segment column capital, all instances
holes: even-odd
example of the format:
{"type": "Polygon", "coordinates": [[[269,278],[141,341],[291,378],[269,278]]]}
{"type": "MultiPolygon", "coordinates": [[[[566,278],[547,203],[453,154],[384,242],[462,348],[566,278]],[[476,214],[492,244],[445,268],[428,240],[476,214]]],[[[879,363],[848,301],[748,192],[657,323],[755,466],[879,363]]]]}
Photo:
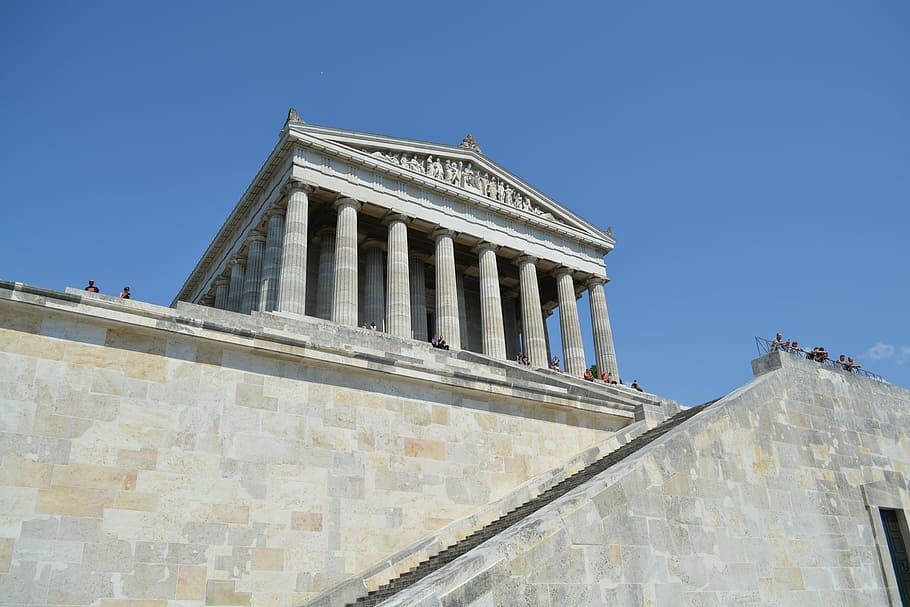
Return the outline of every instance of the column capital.
{"type": "Polygon", "coordinates": [[[448,228],[437,227],[430,233],[430,237],[436,242],[440,237],[447,236],[453,238],[455,237],[455,231],[448,228]]]}
{"type": "Polygon", "coordinates": [[[300,181],[293,180],[289,180],[285,185],[286,194],[290,195],[293,191],[302,190],[305,194],[310,195],[316,191],[316,187],[310,184],[305,183],[300,181]]]}
{"type": "Polygon", "coordinates": [[[566,266],[558,266],[552,271],[552,275],[556,277],[557,279],[564,275],[570,275],[574,281],[574,270],[566,266]]]}
{"type": "Polygon", "coordinates": [[[531,264],[536,265],[539,260],[537,257],[527,254],[523,254],[515,259],[514,262],[517,265],[521,266],[527,263],[531,264]]]}
{"type": "Polygon", "coordinates": [[[247,238],[247,242],[265,242],[267,236],[261,232],[257,230],[253,230],[247,238]]]}
{"type": "Polygon", "coordinates": [[[266,210],[265,215],[266,220],[268,220],[275,216],[279,216],[284,217],[286,214],[286,210],[285,206],[278,204],[274,204],[266,210]]]}
{"type": "Polygon", "coordinates": [[[230,279],[222,276],[217,278],[214,282],[215,286],[217,287],[223,285],[228,285],[230,281],[230,279]]]}
{"type": "Polygon", "coordinates": [[[411,251],[408,255],[409,260],[413,260],[417,262],[425,262],[430,256],[425,253],[411,251]]]}
{"type": "Polygon", "coordinates": [[[500,249],[499,245],[496,245],[488,241],[480,241],[473,247],[473,251],[479,254],[487,250],[491,250],[496,252],[500,249]]]}
{"type": "Polygon", "coordinates": [[[387,251],[387,244],[379,240],[373,239],[368,239],[362,245],[364,249],[379,249],[383,251],[387,251]]]}
{"type": "Polygon", "coordinates": [[[362,207],[362,203],[350,197],[343,195],[339,194],[333,203],[333,207],[337,209],[341,209],[342,207],[349,206],[353,207],[355,211],[359,211],[362,207]]]}
{"type": "Polygon", "coordinates": [[[407,225],[413,221],[413,218],[402,213],[391,211],[382,218],[381,223],[387,226],[397,221],[401,221],[407,225]]]}
{"type": "Polygon", "coordinates": [[[606,284],[609,280],[608,278],[604,277],[595,276],[590,278],[585,281],[585,287],[589,289],[597,286],[601,286],[606,284]]]}
{"type": "Polygon", "coordinates": [[[229,263],[228,261],[228,266],[242,265],[246,266],[246,260],[238,256],[239,257],[234,257],[229,263]]]}

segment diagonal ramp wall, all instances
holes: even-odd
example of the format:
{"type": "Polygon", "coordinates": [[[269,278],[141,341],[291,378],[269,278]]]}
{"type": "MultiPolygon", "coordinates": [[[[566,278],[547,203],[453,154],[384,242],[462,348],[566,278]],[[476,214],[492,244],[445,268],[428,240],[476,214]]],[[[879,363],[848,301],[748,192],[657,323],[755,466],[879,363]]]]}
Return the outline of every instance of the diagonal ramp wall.
{"type": "Polygon", "coordinates": [[[910,392],[777,352],[754,361],[755,379],[579,488],[513,526],[428,577],[381,603],[385,606],[606,605],[901,605],[880,516],[881,508],[897,511],[906,533],[910,498],[910,438],[910,392]]]}

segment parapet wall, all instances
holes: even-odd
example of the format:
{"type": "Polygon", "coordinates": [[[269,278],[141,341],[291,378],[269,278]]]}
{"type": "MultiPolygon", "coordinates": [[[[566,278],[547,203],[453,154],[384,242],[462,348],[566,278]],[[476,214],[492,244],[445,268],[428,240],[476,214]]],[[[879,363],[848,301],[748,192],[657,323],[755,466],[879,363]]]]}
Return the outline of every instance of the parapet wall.
{"type": "Polygon", "coordinates": [[[502,605],[768,605],[801,607],[820,605],[901,605],[894,571],[881,518],[880,509],[896,510],[908,544],[907,522],[910,517],[910,394],[906,390],[776,351],[754,362],[756,378],[569,494],[383,603],[390,607],[429,605],[440,607],[502,605]]]}
{"type": "Polygon", "coordinates": [[[654,397],[522,369],[466,353],[445,353],[423,344],[314,320],[265,315],[245,316],[181,303],[176,310],[76,291],[62,293],[0,281],[0,604],[124,605],[153,600],[155,605],[294,605],[498,499],[526,481],[555,467],[639,419],[660,419],[667,404],[654,397]]]}

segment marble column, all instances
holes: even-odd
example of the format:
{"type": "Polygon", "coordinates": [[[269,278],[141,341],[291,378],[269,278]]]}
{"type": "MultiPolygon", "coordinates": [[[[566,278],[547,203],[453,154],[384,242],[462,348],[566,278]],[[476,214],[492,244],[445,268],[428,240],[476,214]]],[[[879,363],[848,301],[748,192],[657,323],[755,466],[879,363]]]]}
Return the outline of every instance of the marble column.
{"type": "Polygon", "coordinates": [[[282,312],[286,312],[305,315],[308,227],[308,196],[315,190],[311,186],[298,182],[290,182],[286,214],[279,277],[277,309],[282,312]]]}
{"type": "Polygon", "coordinates": [[[265,250],[259,296],[259,310],[269,312],[277,310],[278,290],[278,283],[284,234],[284,219],[283,210],[274,209],[269,212],[265,245],[265,250]]]}
{"type": "Polygon", "coordinates": [[[247,250],[247,260],[241,304],[241,312],[247,314],[256,309],[259,301],[259,292],[261,279],[263,256],[265,245],[265,236],[259,232],[254,231],[248,239],[247,250]]]}
{"type": "Polygon", "coordinates": [[[335,282],[334,286],[332,320],[345,325],[356,326],[358,318],[358,281],[357,214],[362,205],[354,199],[342,196],[337,199],[334,205],[338,214],[336,232],[335,263],[335,282]]]}
{"type": "Polygon", "coordinates": [[[472,290],[470,281],[466,279],[465,300],[466,298],[467,342],[462,342],[462,348],[477,352],[482,352],[483,347],[482,330],[482,320],[480,299],[479,282],[476,290],[472,290]],[[468,344],[467,348],[464,343],[468,344]]]}
{"type": "Polygon", "coordinates": [[[332,312],[335,276],[335,255],[336,241],[334,228],[324,228],[317,233],[320,239],[319,246],[319,269],[317,283],[317,293],[316,316],[323,319],[331,320],[332,312]]]}
{"type": "Polygon", "coordinates": [[[480,274],[480,296],[481,310],[482,344],[483,353],[488,356],[499,359],[506,359],[506,351],[498,268],[497,262],[496,247],[489,243],[483,242],[478,247],[480,274]]]}
{"type": "Polygon", "coordinates": [[[529,256],[522,256],[517,261],[519,268],[521,297],[522,321],[525,355],[529,357],[531,364],[537,367],[548,367],[545,335],[536,266],[537,259],[529,256]]]}
{"type": "Polygon", "coordinates": [[[419,253],[409,253],[409,281],[411,324],[413,338],[420,341],[427,341],[429,337],[427,327],[427,312],[425,266],[426,256],[419,253]]]}
{"type": "Polygon", "coordinates": [[[365,302],[362,321],[368,324],[375,323],[378,330],[386,331],[385,322],[385,270],[384,266],[385,244],[376,240],[369,240],[364,244],[365,254],[365,302]]]}
{"type": "Polygon", "coordinates": [[[557,271],[557,282],[560,324],[564,361],[566,372],[575,377],[582,377],[587,367],[584,352],[573,277],[570,270],[565,267],[557,271]]]}
{"type": "Polygon", "coordinates": [[[315,237],[311,239],[308,247],[307,266],[307,286],[305,302],[305,315],[315,317],[316,313],[318,283],[319,269],[319,257],[317,253],[318,241],[315,237]]]}
{"type": "Polygon", "coordinates": [[[608,310],[604,290],[605,279],[600,278],[593,278],[587,282],[592,323],[596,363],[599,373],[609,372],[615,381],[619,382],[619,373],[615,353],[612,333],[608,314],[608,310]]]}
{"type": "Polygon", "coordinates": [[[547,360],[552,362],[553,358],[551,343],[549,335],[549,319],[553,313],[553,309],[542,310],[543,318],[544,334],[547,360]]]}
{"type": "Polygon", "coordinates": [[[228,309],[229,293],[229,279],[221,277],[215,281],[215,294],[214,307],[223,310],[228,309]]]}
{"type": "Polygon", "coordinates": [[[468,326],[468,315],[464,276],[467,269],[466,266],[456,265],[455,269],[458,312],[460,335],[460,349],[471,350],[468,326]]]}
{"type": "Polygon", "coordinates": [[[516,301],[516,295],[512,292],[506,291],[502,293],[503,320],[506,348],[506,353],[507,359],[512,360],[520,350],[518,321],[516,313],[517,306],[516,301]]]}
{"type": "Polygon", "coordinates": [[[396,214],[386,218],[388,229],[387,276],[386,332],[399,337],[408,338],[412,337],[411,322],[411,303],[409,278],[408,239],[407,226],[411,218],[396,214]]]}
{"type": "Polygon", "coordinates": [[[240,259],[236,259],[231,262],[231,266],[228,299],[228,309],[235,312],[239,312],[241,308],[245,268],[245,261],[240,259]]]}
{"type": "Polygon", "coordinates": [[[451,349],[459,349],[461,345],[461,334],[459,318],[458,294],[454,254],[453,230],[438,229],[433,234],[435,241],[436,283],[436,321],[435,334],[444,338],[451,349]]]}

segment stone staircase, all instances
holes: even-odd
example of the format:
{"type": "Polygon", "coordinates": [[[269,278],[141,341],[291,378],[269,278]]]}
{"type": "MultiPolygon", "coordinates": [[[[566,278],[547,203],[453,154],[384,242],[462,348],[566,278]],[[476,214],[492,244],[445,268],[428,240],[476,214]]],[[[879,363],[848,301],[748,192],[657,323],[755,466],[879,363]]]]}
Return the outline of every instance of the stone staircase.
{"type": "Polygon", "coordinates": [[[710,401],[702,405],[683,410],[652,429],[546,490],[529,501],[428,559],[388,583],[347,605],[346,607],[371,606],[378,605],[394,595],[453,561],[523,519],[561,497],[662,436],[707,407],[717,401],[710,401]]]}

